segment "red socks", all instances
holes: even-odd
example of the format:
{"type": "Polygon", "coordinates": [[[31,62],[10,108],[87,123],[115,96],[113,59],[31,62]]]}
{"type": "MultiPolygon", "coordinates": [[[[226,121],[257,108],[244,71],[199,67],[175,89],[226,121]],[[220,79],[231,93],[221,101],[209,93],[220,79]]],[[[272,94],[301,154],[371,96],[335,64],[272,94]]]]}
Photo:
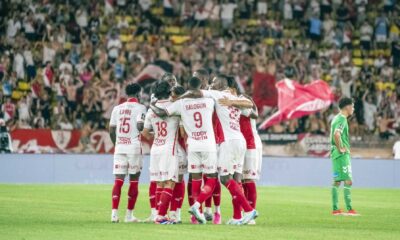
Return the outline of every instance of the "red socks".
{"type": "Polygon", "coordinates": [[[154,209],[155,209],[157,204],[156,201],[156,193],[157,183],[155,181],[151,181],[150,183],[149,190],[149,195],[150,207],[154,209]]]}
{"type": "Polygon", "coordinates": [[[230,179],[226,184],[226,186],[230,193],[232,197],[233,201],[238,201],[238,202],[245,212],[249,212],[253,210],[253,209],[248,202],[243,193],[242,190],[236,181],[232,179],[230,179]]]}
{"type": "MultiPolygon", "coordinates": [[[[211,208],[212,204],[212,198],[210,197],[206,199],[204,203],[205,203],[205,207],[207,208],[211,208]]],[[[203,181],[206,182],[207,180],[207,176],[205,175],[203,175],[203,181]]]]}
{"type": "Polygon", "coordinates": [[[129,210],[133,210],[135,206],[136,201],[138,196],[138,181],[130,181],[130,184],[128,192],[128,202],[127,209],[129,210]]]}
{"type": "Polygon", "coordinates": [[[173,190],[170,188],[164,188],[164,189],[161,195],[160,200],[159,209],[159,213],[157,213],[161,216],[165,216],[167,212],[173,194],[173,190]]]}
{"type": "Polygon", "coordinates": [[[200,194],[201,191],[202,179],[192,179],[192,194],[193,202],[195,202],[200,194]]]}
{"type": "Polygon", "coordinates": [[[122,179],[115,179],[115,180],[112,192],[112,209],[118,209],[119,203],[120,201],[121,189],[124,183],[124,180],[122,179]]]}
{"type": "Polygon", "coordinates": [[[242,218],[241,208],[242,210],[240,202],[238,200],[238,196],[237,198],[236,196],[232,198],[233,212],[233,219],[236,219],[237,220],[242,218]]]}
{"type": "Polygon", "coordinates": [[[156,202],[156,209],[157,209],[159,208],[161,195],[163,191],[163,188],[157,186],[155,194],[156,194],[155,200],[156,202]]]}
{"type": "Polygon", "coordinates": [[[185,194],[185,182],[186,181],[182,180],[181,185],[181,193],[180,191],[181,195],[181,198],[178,204],[177,208],[181,209],[182,207],[185,194]]]}
{"type": "Polygon", "coordinates": [[[257,195],[256,184],[255,182],[247,182],[242,185],[245,187],[247,193],[246,197],[248,201],[252,208],[256,208],[257,195]]]}
{"type": "Polygon", "coordinates": [[[188,200],[189,206],[191,206],[195,203],[194,202],[192,194],[192,180],[190,179],[189,178],[187,186],[188,200]]]}
{"type": "Polygon", "coordinates": [[[217,180],[216,178],[207,178],[207,179],[204,186],[203,187],[200,194],[197,199],[197,203],[198,202],[201,204],[207,199],[211,198],[211,196],[214,191],[217,180]]]}
{"type": "Polygon", "coordinates": [[[218,178],[217,179],[216,184],[214,189],[213,196],[214,205],[216,206],[220,206],[221,198],[221,184],[218,178]]]}
{"type": "Polygon", "coordinates": [[[171,204],[170,211],[176,211],[177,208],[180,208],[180,204],[183,200],[184,191],[185,187],[184,185],[184,181],[176,183],[175,184],[173,192],[173,195],[171,200],[171,204]]]}

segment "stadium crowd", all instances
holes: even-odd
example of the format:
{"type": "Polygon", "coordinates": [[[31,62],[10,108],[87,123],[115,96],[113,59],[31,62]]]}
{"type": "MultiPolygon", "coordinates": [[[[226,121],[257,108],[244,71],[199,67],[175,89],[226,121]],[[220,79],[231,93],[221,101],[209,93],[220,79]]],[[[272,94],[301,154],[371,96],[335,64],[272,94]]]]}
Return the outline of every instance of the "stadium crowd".
{"type": "MultiPolygon", "coordinates": [[[[133,81],[147,65],[159,60],[163,60],[184,87],[192,72],[200,68],[206,68],[213,74],[219,72],[234,76],[245,92],[253,96],[262,114],[260,121],[271,113],[275,107],[264,102],[270,91],[262,81],[254,81],[257,75],[269,76],[278,81],[286,77],[305,84],[321,78],[330,84],[337,98],[344,96],[353,97],[356,102],[356,115],[350,122],[351,135],[378,135],[383,139],[388,139],[400,129],[400,9],[395,0],[239,0],[235,1],[219,0],[165,0],[161,1],[143,0],[107,0],[103,1],[83,0],[56,1],[40,0],[5,0],[0,2],[0,78],[1,82],[0,103],[3,115],[10,129],[19,128],[85,129],[89,131],[106,128],[113,107],[118,104],[127,83],[133,81]]],[[[273,126],[268,131],[279,133],[309,132],[327,134],[329,123],[337,109],[333,106],[323,112],[273,126]]],[[[150,99],[145,93],[142,99],[150,99]]]]}

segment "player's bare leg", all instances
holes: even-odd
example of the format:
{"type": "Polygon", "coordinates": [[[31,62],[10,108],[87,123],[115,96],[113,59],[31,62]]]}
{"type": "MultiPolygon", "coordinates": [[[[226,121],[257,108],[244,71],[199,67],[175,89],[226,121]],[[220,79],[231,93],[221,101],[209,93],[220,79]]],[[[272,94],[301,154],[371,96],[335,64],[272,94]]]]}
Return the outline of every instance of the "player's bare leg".
{"type": "Polygon", "coordinates": [[[116,223],[120,222],[119,221],[118,210],[120,200],[121,190],[124,183],[124,181],[125,175],[121,174],[116,174],[113,188],[112,193],[112,205],[111,222],[116,223]]]}
{"type": "Polygon", "coordinates": [[[138,222],[138,220],[134,215],[134,210],[138,195],[138,183],[140,175],[140,172],[137,172],[139,173],[129,175],[130,181],[130,185],[128,191],[128,197],[127,210],[125,218],[125,222],[128,223],[134,222],[138,222]]]}

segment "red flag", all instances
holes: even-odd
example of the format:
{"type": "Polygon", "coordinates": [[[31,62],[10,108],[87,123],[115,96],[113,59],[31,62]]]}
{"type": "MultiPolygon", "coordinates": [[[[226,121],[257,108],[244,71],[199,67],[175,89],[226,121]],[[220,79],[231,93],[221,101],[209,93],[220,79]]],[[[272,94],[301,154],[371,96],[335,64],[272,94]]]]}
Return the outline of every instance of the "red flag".
{"type": "Polygon", "coordinates": [[[298,118],[317,112],[329,106],[333,102],[334,96],[328,84],[322,80],[316,80],[309,84],[302,85],[295,81],[289,79],[285,79],[275,84],[278,91],[278,111],[276,112],[262,123],[259,128],[261,129],[265,129],[282,121],[298,118]]]}
{"type": "Polygon", "coordinates": [[[261,112],[264,106],[268,106],[275,107],[277,104],[277,91],[275,87],[276,81],[275,82],[275,77],[272,75],[267,73],[255,72],[252,77],[253,81],[253,93],[252,95],[257,107],[261,112]]]}
{"type": "Polygon", "coordinates": [[[156,80],[161,78],[161,76],[166,72],[161,67],[154,64],[149,64],[135,77],[134,82],[138,82],[139,83],[146,80],[150,79],[154,79],[156,80]]]}

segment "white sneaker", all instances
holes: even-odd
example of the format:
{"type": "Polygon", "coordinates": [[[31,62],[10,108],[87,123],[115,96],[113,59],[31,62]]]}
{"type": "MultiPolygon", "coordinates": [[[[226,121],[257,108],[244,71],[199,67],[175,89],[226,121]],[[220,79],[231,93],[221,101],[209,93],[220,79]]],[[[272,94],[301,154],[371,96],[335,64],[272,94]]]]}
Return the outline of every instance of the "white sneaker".
{"type": "Polygon", "coordinates": [[[203,214],[201,213],[200,212],[199,208],[193,205],[194,206],[190,207],[189,212],[191,214],[195,217],[200,224],[206,224],[207,221],[206,220],[203,214]]]}
{"type": "Polygon", "coordinates": [[[249,220],[248,225],[256,225],[256,221],[254,219],[250,221],[249,220]]]}
{"type": "Polygon", "coordinates": [[[130,223],[139,222],[139,218],[138,220],[135,216],[133,216],[132,212],[128,212],[127,210],[127,214],[126,214],[124,222],[126,223],[130,223]]]}
{"type": "Polygon", "coordinates": [[[242,223],[241,219],[233,219],[233,218],[229,220],[225,223],[228,225],[242,225],[242,223]]]}
{"type": "Polygon", "coordinates": [[[113,223],[117,223],[119,222],[118,211],[119,210],[113,209],[112,211],[111,218],[111,222],[113,223]]]}
{"type": "Polygon", "coordinates": [[[252,220],[253,220],[258,217],[258,213],[255,209],[249,212],[244,213],[244,214],[241,220],[242,222],[242,224],[247,224],[252,220]]]}
{"type": "Polygon", "coordinates": [[[155,215],[151,214],[148,218],[145,219],[141,222],[148,223],[154,223],[154,222],[156,219],[157,215],[155,215]]]}

